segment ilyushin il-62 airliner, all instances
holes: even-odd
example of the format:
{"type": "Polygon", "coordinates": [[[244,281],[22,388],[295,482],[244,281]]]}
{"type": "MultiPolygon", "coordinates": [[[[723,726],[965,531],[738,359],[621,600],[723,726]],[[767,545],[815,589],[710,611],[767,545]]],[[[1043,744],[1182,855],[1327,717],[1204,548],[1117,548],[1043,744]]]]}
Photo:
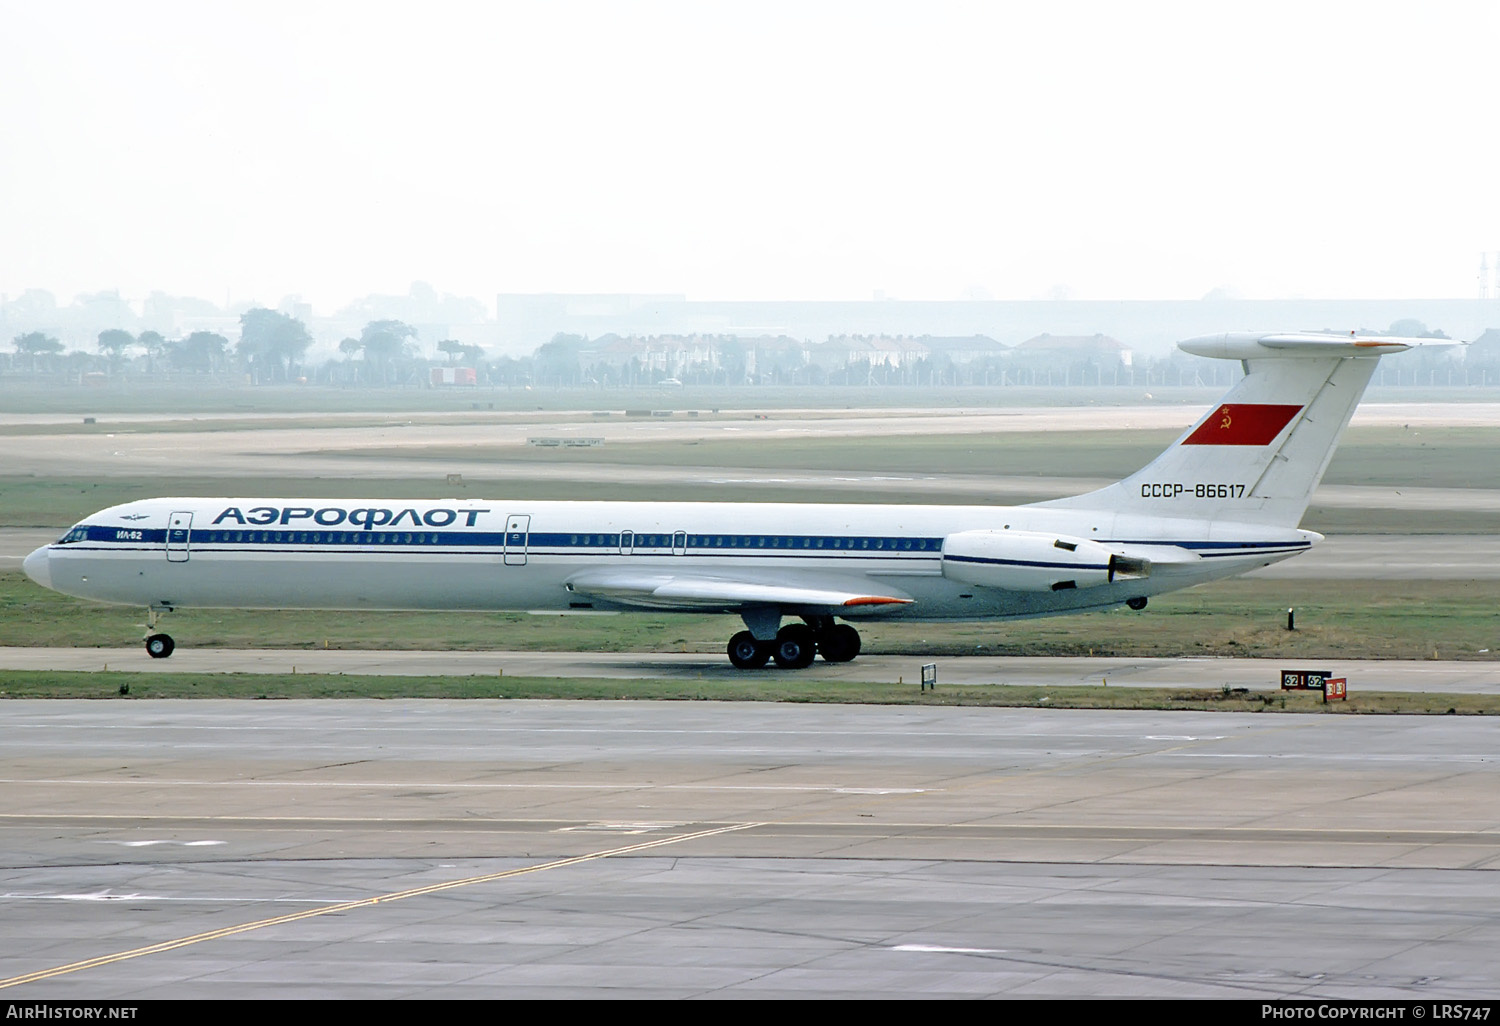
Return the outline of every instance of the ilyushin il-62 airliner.
{"type": "Polygon", "coordinates": [[[170,656],[174,641],[155,627],[162,612],[198,608],[393,610],[667,611],[738,614],[746,627],[728,640],[728,659],[741,669],[852,660],[861,649],[856,623],[879,620],[924,621],[1006,620],[1116,607],[1144,608],[1151,596],[1263,567],[1310,549],[1322,537],[1297,525],[1381,356],[1429,341],[1360,335],[1239,333],[1190,339],[1179,346],[1190,354],[1241,361],[1245,374],[1217,405],[1144,469],[1114,484],[1083,495],[1015,507],[918,505],[468,500],[338,500],[283,498],[165,498],[123,503],[90,516],[24,560],[25,573],[44,587],[81,598],[147,607],[146,650],[154,657],[170,656]]]}

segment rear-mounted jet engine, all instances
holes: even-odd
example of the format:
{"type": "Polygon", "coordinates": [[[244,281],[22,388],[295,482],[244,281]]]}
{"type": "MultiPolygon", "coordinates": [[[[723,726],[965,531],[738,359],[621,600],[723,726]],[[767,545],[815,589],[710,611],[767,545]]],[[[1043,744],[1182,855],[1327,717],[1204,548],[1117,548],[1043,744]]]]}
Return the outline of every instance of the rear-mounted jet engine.
{"type": "Polygon", "coordinates": [[[1089,540],[1047,533],[985,530],[956,533],[945,537],[942,553],[942,574],[947,578],[983,587],[1025,592],[1042,592],[1094,587],[1118,581],[1142,579],[1150,575],[1150,560],[1123,555],[1089,540]]]}

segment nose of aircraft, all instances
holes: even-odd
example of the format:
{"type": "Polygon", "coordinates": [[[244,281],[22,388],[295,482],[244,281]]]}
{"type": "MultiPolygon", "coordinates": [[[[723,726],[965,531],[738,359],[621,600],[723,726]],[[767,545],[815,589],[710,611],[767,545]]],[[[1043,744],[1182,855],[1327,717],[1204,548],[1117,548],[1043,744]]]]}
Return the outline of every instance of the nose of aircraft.
{"type": "Polygon", "coordinates": [[[40,585],[50,589],[50,572],[48,551],[46,547],[36,549],[23,560],[23,569],[27,576],[40,585]]]}

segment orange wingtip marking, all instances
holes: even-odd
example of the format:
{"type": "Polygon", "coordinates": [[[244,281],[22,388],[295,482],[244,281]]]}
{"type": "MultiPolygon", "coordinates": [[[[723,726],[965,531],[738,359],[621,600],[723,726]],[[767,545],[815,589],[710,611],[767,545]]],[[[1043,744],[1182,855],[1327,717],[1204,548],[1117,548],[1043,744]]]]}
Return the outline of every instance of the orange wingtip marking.
{"type": "Polygon", "coordinates": [[[846,600],[842,605],[847,606],[878,605],[889,604],[910,604],[913,600],[901,598],[870,596],[846,600]]]}

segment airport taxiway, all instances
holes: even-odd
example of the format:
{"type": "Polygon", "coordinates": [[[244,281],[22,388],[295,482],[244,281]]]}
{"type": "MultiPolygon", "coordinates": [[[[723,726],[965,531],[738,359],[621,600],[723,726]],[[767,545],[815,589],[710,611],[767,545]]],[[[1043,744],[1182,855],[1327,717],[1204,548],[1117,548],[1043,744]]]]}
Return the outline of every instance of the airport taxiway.
{"type": "Polygon", "coordinates": [[[1451,1000],[1492,998],[1500,925],[1500,778],[1493,724],[1479,717],[1361,717],[698,703],[426,701],[293,701],[7,701],[0,737],[0,989],[8,999],[687,997],[1174,997],[1451,1000]]]}

